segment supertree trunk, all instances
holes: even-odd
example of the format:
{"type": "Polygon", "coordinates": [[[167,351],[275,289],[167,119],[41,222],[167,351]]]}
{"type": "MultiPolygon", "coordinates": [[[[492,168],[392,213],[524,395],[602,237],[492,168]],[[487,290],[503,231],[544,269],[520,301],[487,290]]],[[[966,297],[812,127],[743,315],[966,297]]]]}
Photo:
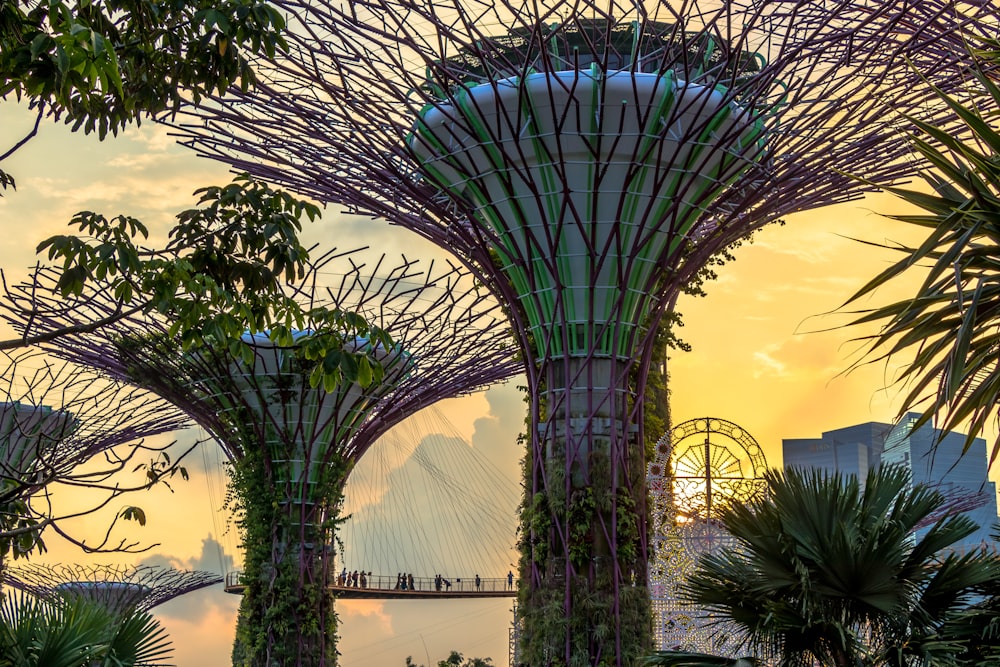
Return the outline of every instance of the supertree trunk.
{"type": "Polygon", "coordinates": [[[379,0],[338,6],[311,0],[276,0],[292,19],[289,53],[258,63],[262,85],[252,92],[235,92],[188,111],[195,121],[179,129],[197,151],[352,211],[385,217],[453,251],[505,305],[526,366],[531,402],[521,580],[522,658],[533,667],[544,665],[627,665],[644,650],[649,634],[644,585],[646,556],[642,394],[658,325],[671,311],[676,297],[720,251],[783,215],[850,199],[913,173],[902,112],[911,112],[947,130],[958,127],[950,111],[935,103],[928,81],[960,97],[967,82],[958,43],[996,32],[997,7],[987,1],[969,3],[961,14],[947,1],[872,0],[625,3],[557,0],[526,4],[379,0]]]}
{"type": "Polygon", "coordinates": [[[260,448],[247,448],[233,464],[233,485],[244,550],[244,596],[236,648],[247,667],[271,667],[291,664],[312,667],[336,664],[336,617],[333,597],[329,588],[335,529],[350,462],[336,446],[346,444],[381,398],[393,390],[401,376],[413,370],[410,355],[400,347],[389,351],[362,338],[344,339],[344,350],[353,351],[366,348],[383,371],[381,381],[367,387],[348,382],[328,392],[321,387],[312,387],[300,356],[294,348],[282,348],[263,334],[243,336],[254,361],[230,360],[228,370],[216,365],[214,372],[201,372],[197,382],[231,413],[228,420],[237,432],[245,431],[240,441],[260,443],[260,448]]]}
{"type": "Polygon", "coordinates": [[[285,501],[276,501],[273,489],[281,486],[270,473],[263,456],[249,455],[233,464],[233,488],[239,490],[240,527],[244,546],[243,589],[234,648],[234,664],[250,667],[268,667],[293,664],[308,667],[337,664],[336,638],[337,622],[333,596],[329,588],[335,529],[335,508],[339,506],[338,492],[343,472],[331,469],[319,485],[325,487],[325,492],[314,492],[327,498],[326,502],[307,505],[285,501]]]}
{"type": "Polygon", "coordinates": [[[619,655],[631,664],[650,643],[649,600],[646,590],[646,538],[642,522],[627,519],[641,514],[645,507],[641,429],[631,427],[641,415],[634,402],[638,388],[627,383],[629,364],[585,359],[577,363],[542,365],[545,380],[541,387],[529,385],[529,390],[543,397],[537,412],[545,415],[529,453],[527,487],[531,490],[522,509],[522,575],[528,583],[519,590],[519,608],[523,613],[524,630],[519,655],[523,664],[558,664],[560,655],[591,656],[595,665],[619,655]],[[587,400],[565,400],[575,392],[587,394],[587,400]],[[570,389],[547,389],[554,386],[570,389]]]}

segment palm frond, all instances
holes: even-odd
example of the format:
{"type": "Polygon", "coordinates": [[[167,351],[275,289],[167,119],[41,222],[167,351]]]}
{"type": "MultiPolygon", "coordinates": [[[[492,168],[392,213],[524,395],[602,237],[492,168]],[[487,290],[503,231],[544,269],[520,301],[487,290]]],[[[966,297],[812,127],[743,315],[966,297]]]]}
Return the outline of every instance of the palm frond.
{"type": "Polygon", "coordinates": [[[944,666],[960,649],[940,632],[946,618],[971,604],[972,600],[999,572],[996,558],[979,552],[960,557],[940,555],[976,527],[964,516],[946,516],[913,540],[913,534],[929,517],[937,514],[948,500],[937,490],[920,485],[911,486],[908,471],[896,465],[873,470],[864,480],[814,469],[767,472],[768,494],[746,505],[734,504],[725,508],[720,517],[726,530],[735,538],[735,545],[703,556],[684,586],[683,597],[715,617],[725,619],[742,649],[780,665],[845,664],[879,658],[871,664],[906,664],[917,654],[944,666]]]}
{"type": "MultiPolygon", "coordinates": [[[[933,169],[925,175],[933,194],[902,188],[888,188],[894,195],[926,212],[922,215],[902,215],[889,217],[929,230],[925,240],[916,247],[885,246],[903,254],[901,258],[863,285],[844,305],[854,304],[895,279],[921,271],[926,273],[914,297],[856,313],[853,325],[879,325],[879,332],[859,339],[868,346],[868,362],[881,361],[904,354],[913,357],[896,379],[906,390],[899,416],[918,407],[922,423],[934,420],[944,432],[966,428],[968,448],[990,419],[997,419],[1000,402],[1000,132],[986,121],[1000,112],[1000,86],[980,73],[978,103],[975,107],[939,92],[941,99],[967,126],[971,139],[961,141],[929,124],[911,119],[921,136],[914,139],[914,149],[933,169]]],[[[1000,437],[994,444],[993,457],[1000,451],[1000,437]]]]}

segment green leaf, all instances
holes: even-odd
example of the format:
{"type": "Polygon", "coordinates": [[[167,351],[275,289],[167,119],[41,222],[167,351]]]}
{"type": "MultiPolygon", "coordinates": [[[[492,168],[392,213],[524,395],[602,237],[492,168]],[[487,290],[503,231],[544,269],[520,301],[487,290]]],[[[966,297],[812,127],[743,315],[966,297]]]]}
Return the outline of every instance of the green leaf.
{"type": "Polygon", "coordinates": [[[373,376],[371,365],[368,356],[359,356],[358,359],[357,381],[360,386],[366,388],[370,386],[372,382],[373,376]]]}
{"type": "MultiPolygon", "coordinates": [[[[964,123],[963,140],[932,124],[912,119],[921,135],[914,140],[914,149],[934,170],[925,176],[936,194],[892,187],[888,191],[923,210],[924,214],[892,216],[899,221],[922,228],[927,237],[915,248],[894,246],[902,257],[868,282],[844,304],[852,304],[899,278],[918,272],[921,284],[913,297],[856,313],[852,324],[880,326],[878,333],[862,338],[869,348],[868,361],[884,361],[901,354],[910,360],[899,375],[898,383],[906,389],[899,414],[919,408],[921,423],[939,416],[945,432],[968,425],[969,442],[982,430],[990,413],[1000,418],[1000,344],[995,333],[1000,322],[1000,155],[1000,134],[986,122],[987,109],[1000,110],[1000,89],[986,75],[976,74],[981,94],[975,105],[966,106],[941,93],[941,101],[964,123]]],[[[994,457],[1000,450],[1000,437],[994,443],[994,457]]]]}
{"type": "Polygon", "coordinates": [[[124,508],[120,515],[123,520],[133,520],[139,523],[140,526],[145,526],[146,522],[146,516],[144,512],[141,508],[133,506],[124,508]]]}

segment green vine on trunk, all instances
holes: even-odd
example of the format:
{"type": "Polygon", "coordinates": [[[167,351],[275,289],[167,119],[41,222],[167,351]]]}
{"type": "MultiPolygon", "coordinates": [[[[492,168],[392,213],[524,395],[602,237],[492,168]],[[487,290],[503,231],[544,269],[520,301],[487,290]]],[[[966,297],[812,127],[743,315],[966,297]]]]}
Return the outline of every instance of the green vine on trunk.
{"type": "Polygon", "coordinates": [[[596,505],[593,488],[588,487],[574,490],[570,498],[568,516],[569,542],[569,554],[573,567],[577,569],[585,568],[588,564],[592,552],[593,536],[593,527],[597,516],[596,505]]]}
{"type": "Polygon", "coordinates": [[[271,667],[295,664],[303,667],[336,665],[336,637],[337,621],[332,596],[327,585],[332,557],[335,527],[340,521],[338,514],[347,466],[340,458],[323,467],[313,493],[318,523],[304,527],[289,514],[289,504],[282,501],[267,459],[259,449],[248,448],[246,456],[231,466],[231,482],[227,503],[235,512],[245,555],[243,582],[244,590],[233,653],[233,667],[271,667]],[[304,528],[307,534],[304,542],[292,537],[304,528]]]}

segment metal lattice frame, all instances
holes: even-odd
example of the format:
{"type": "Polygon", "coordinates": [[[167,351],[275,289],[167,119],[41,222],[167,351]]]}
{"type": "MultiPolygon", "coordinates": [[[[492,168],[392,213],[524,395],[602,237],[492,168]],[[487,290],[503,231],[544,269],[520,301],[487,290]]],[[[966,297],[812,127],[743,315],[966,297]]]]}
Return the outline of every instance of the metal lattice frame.
{"type": "MultiPolygon", "coordinates": [[[[95,510],[125,492],[145,488],[150,483],[146,476],[131,487],[113,475],[135,465],[135,456],[158,453],[168,446],[146,440],[182,429],[191,423],[181,411],[147,392],[97,374],[86,368],[53,360],[36,351],[20,351],[2,356],[3,373],[0,383],[0,505],[11,507],[10,503],[24,503],[17,517],[38,522],[38,529],[49,527],[67,537],[58,524],[63,516],[84,514],[87,510],[77,504],[71,507],[55,506],[48,488],[53,483],[106,491],[106,499],[95,503],[95,510]]],[[[107,535],[102,543],[88,545],[91,549],[102,550],[109,544],[107,535]]],[[[122,541],[114,547],[127,549],[137,545],[122,541]]]]}
{"type": "Polygon", "coordinates": [[[53,601],[78,596],[100,603],[113,613],[123,615],[136,612],[147,612],[159,605],[191,592],[223,582],[223,577],[217,574],[203,571],[184,571],[162,566],[144,565],[134,566],[74,564],[44,565],[34,562],[9,568],[6,573],[6,584],[42,599],[53,601]]]}
{"type": "Polygon", "coordinates": [[[508,661],[509,667],[516,667],[520,663],[518,654],[520,642],[520,636],[521,630],[520,626],[521,620],[517,613],[517,605],[516,599],[511,609],[513,617],[511,625],[508,631],[508,661]]]}
{"type": "MultiPolygon", "coordinates": [[[[356,250],[326,254],[289,293],[313,307],[327,307],[360,314],[393,337],[395,348],[370,350],[385,369],[384,378],[366,388],[346,382],[330,392],[310,387],[308,369],[292,349],[279,348],[262,334],[243,337],[253,353],[252,364],[212,345],[187,353],[167,334],[168,324],[155,316],[133,315],[98,330],[59,337],[50,346],[55,354],[149,389],[182,409],[217,439],[231,460],[240,462],[259,452],[263,461],[253,464],[282,510],[266,534],[274,542],[267,564],[247,555],[243,615],[262,620],[273,596],[298,597],[296,609],[305,619],[282,618],[282,628],[292,628],[290,636],[270,625],[264,632],[277,649],[308,663],[321,665],[333,651],[333,636],[315,630],[315,616],[323,630],[334,617],[331,596],[313,592],[331,580],[333,528],[341,490],[354,463],[390,428],[415,412],[442,399],[462,395],[506,379],[523,370],[498,303],[464,271],[451,264],[390,259],[356,250]],[[296,590],[278,592],[267,572],[297,561],[296,590]]],[[[6,316],[17,328],[43,333],[86,322],[104,320],[117,307],[114,295],[97,290],[67,304],[53,291],[57,273],[45,270],[10,292],[6,316]]],[[[345,339],[345,350],[370,347],[369,341],[351,336],[345,339]]]]}
{"type": "Polygon", "coordinates": [[[957,126],[926,83],[962,96],[965,34],[995,34],[996,6],[985,0],[962,4],[969,15],[957,15],[947,0],[764,0],[640,3],[554,0],[532,3],[375,0],[338,5],[316,0],[275,0],[289,15],[289,52],[258,64],[260,87],[203,104],[179,133],[200,153],[360,214],[383,216],[455,252],[507,306],[528,370],[531,417],[528,489],[539,513],[524,530],[524,657],[534,663],[628,663],[642,652],[640,587],[646,576],[641,400],[657,325],[678,294],[716,252],[786,214],[855,198],[871,188],[912,175],[904,111],[950,131],[957,126]],[[594,492],[605,509],[580,518],[594,492]],[[566,623],[550,616],[559,605],[566,623]]]}
{"type": "Polygon", "coordinates": [[[697,418],[679,424],[657,442],[653,461],[648,465],[647,478],[651,501],[651,531],[650,584],[654,621],[654,641],[658,649],[678,649],[717,653],[727,651],[717,621],[709,622],[701,611],[680,599],[680,588],[702,554],[711,553],[722,547],[733,546],[733,542],[719,521],[719,512],[730,503],[749,503],[766,493],[765,473],[767,464],[760,446],[750,434],[734,423],[716,418],[697,418]]]}

